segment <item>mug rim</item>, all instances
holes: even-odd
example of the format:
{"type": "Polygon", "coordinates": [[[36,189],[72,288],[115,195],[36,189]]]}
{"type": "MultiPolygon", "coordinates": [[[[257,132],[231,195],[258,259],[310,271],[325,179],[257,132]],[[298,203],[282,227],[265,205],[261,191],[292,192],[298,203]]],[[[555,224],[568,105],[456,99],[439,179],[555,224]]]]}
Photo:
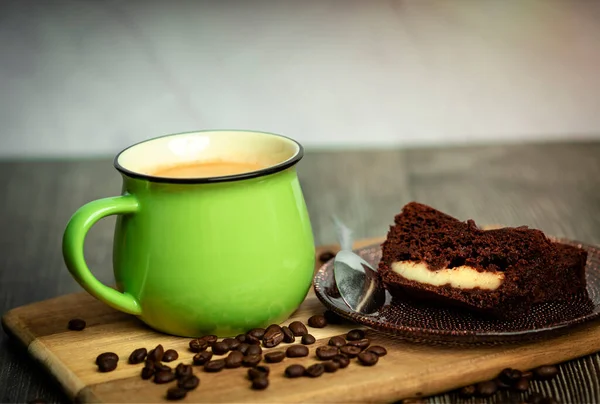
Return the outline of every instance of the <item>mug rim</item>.
{"type": "Polygon", "coordinates": [[[196,184],[209,183],[230,182],[248,179],[256,178],[280,172],[297,164],[304,157],[304,148],[299,142],[289,137],[275,133],[255,130],[233,129],[207,129],[201,130],[173,133],[146,139],[130,145],[118,152],[113,161],[114,167],[122,174],[132,178],[146,180],[151,182],[181,184],[196,184]],[[284,161],[274,165],[254,171],[244,173],[229,175],[209,177],[191,177],[187,178],[167,177],[160,177],[141,173],[130,170],[122,166],[119,162],[119,157],[125,152],[141,144],[163,138],[172,137],[189,134],[196,134],[209,133],[211,132],[228,132],[249,133],[262,134],[280,138],[293,142],[299,148],[293,156],[284,161]]]}

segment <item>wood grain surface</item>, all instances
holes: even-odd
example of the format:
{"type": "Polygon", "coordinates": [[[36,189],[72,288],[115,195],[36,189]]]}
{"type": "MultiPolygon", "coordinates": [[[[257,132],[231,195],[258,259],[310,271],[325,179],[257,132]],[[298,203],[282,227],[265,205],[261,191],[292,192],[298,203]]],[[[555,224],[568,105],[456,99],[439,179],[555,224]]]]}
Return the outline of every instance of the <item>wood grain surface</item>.
{"type": "MultiPolygon", "coordinates": [[[[357,238],[375,237],[383,234],[402,205],[412,200],[423,202],[463,219],[472,218],[482,223],[524,224],[539,228],[550,234],[600,244],[600,142],[475,147],[325,152],[309,151],[299,166],[300,177],[310,213],[316,244],[334,243],[335,236],[328,217],[334,211],[355,230],[357,238]]],[[[15,307],[81,290],[64,267],[60,245],[64,227],[71,214],[81,205],[93,199],[118,194],[122,182],[108,159],[85,161],[0,161],[0,213],[2,254],[0,258],[0,308],[3,313],[15,307]]],[[[69,402],[68,398],[19,345],[2,334],[0,349],[0,402],[25,402],[36,397],[43,397],[49,402],[69,402]]],[[[551,382],[533,383],[532,390],[552,395],[564,402],[600,402],[600,355],[594,354],[562,365],[560,376],[551,382]]],[[[111,255],[114,218],[107,218],[93,228],[87,239],[86,257],[90,266],[99,279],[106,283],[112,283],[111,255]]],[[[428,398],[431,403],[462,403],[453,392],[428,398]]],[[[502,402],[502,398],[496,397],[483,402],[502,402]]]]}

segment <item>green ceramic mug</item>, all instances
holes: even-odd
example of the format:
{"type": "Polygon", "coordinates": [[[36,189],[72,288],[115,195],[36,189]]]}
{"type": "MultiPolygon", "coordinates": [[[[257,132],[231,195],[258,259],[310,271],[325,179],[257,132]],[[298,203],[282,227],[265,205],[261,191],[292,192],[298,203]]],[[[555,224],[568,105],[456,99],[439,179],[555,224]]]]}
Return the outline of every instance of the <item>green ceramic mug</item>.
{"type": "Polygon", "coordinates": [[[63,239],[63,256],[71,274],[87,292],[111,307],[137,316],[152,328],[170,334],[189,337],[211,334],[230,336],[258,327],[283,321],[301,304],[311,286],[315,256],[312,229],[295,167],[303,156],[303,147],[292,139],[264,132],[219,130],[176,134],[148,140],[127,148],[116,156],[114,166],[123,176],[122,195],[90,202],[79,209],[68,222],[63,239]],[[113,252],[113,266],[117,290],[103,284],[94,277],[84,261],[84,238],[93,224],[108,215],[117,215],[113,252]],[[255,171],[215,177],[177,178],[152,174],[157,167],[211,161],[260,163],[264,167],[255,171]]]}

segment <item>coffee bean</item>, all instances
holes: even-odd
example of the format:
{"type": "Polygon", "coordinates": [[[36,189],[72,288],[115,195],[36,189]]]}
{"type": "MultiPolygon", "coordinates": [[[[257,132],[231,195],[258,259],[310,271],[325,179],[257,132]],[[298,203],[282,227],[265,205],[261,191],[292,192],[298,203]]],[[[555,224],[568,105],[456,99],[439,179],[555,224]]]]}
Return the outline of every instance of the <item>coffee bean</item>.
{"type": "Polygon", "coordinates": [[[252,381],[252,388],[258,390],[262,390],[267,388],[269,384],[268,378],[266,376],[263,376],[255,378],[252,381]]]}
{"type": "Polygon", "coordinates": [[[235,337],[236,341],[237,339],[240,343],[244,343],[246,342],[246,338],[247,338],[245,334],[240,334],[235,337]]]}
{"type": "Polygon", "coordinates": [[[316,355],[319,359],[324,360],[329,360],[339,354],[339,350],[337,347],[333,346],[325,345],[327,346],[321,346],[316,349],[316,355]]]}
{"type": "Polygon", "coordinates": [[[168,383],[174,380],[175,380],[176,377],[174,373],[169,371],[159,371],[155,373],[154,378],[154,383],[159,384],[163,384],[168,383]]]}
{"type": "Polygon", "coordinates": [[[258,377],[264,377],[268,376],[270,371],[268,367],[266,366],[257,366],[255,367],[249,368],[247,373],[250,380],[252,380],[258,377]]]}
{"type": "Polygon", "coordinates": [[[346,338],[349,341],[353,341],[360,340],[365,338],[365,334],[363,330],[358,329],[354,329],[352,330],[351,330],[347,333],[346,338]]]}
{"type": "Polygon", "coordinates": [[[158,361],[155,365],[155,371],[164,371],[171,372],[172,370],[172,368],[167,365],[165,365],[159,362],[158,361]]]}
{"type": "Polygon", "coordinates": [[[252,345],[250,345],[248,344],[244,342],[245,343],[240,343],[236,350],[244,354],[246,354],[247,349],[252,345]]]}
{"type": "Polygon", "coordinates": [[[541,393],[536,392],[532,392],[527,399],[526,402],[530,404],[542,404],[545,398],[541,393]]]}
{"type": "Polygon", "coordinates": [[[153,349],[147,354],[148,359],[157,362],[163,361],[162,360],[164,354],[164,350],[163,346],[160,344],[153,349]]]}
{"type": "Polygon", "coordinates": [[[80,319],[71,319],[68,323],[68,329],[70,330],[77,331],[81,331],[86,327],[86,323],[84,320],[80,319]]]}
{"type": "Polygon", "coordinates": [[[150,369],[155,369],[155,364],[156,364],[153,360],[149,359],[146,359],[145,362],[145,367],[152,368],[150,369]]]}
{"type": "Polygon", "coordinates": [[[307,323],[310,327],[317,328],[323,328],[327,325],[327,321],[323,315],[314,315],[309,318],[307,323]]]}
{"type": "Polygon", "coordinates": [[[165,351],[162,358],[162,361],[166,362],[170,362],[175,360],[178,359],[179,356],[177,351],[172,349],[169,349],[165,351]]]}
{"type": "Polygon", "coordinates": [[[302,336],[308,334],[308,331],[306,327],[302,322],[298,321],[293,321],[293,322],[289,324],[289,328],[295,336],[302,336]]]}
{"type": "Polygon", "coordinates": [[[204,351],[198,353],[194,355],[193,360],[194,365],[196,365],[200,366],[204,365],[212,359],[213,353],[210,351],[204,351]]]}
{"type": "Polygon", "coordinates": [[[305,372],[305,370],[304,366],[298,364],[294,364],[289,366],[285,369],[285,375],[289,378],[295,378],[303,376],[305,372]]]}
{"type": "Polygon", "coordinates": [[[336,362],[340,365],[340,368],[345,368],[349,365],[350,361],[350,360],[346,355],[342,354],[338,354],[331,359],[336,362]]]}
{"type": "Polygon", "coordinates": [[[226,343],[222,341],[220,342],[215,342],[212,346],[212,352],[217,355],[222,355],[228,352],[229,351],[227,343],[226,343]]]}
{"type": "Polygon", "coordinates": [[[201,339],[207,342],[209,346],[211,346],[216,342],[218,341],[218,337],[215,335],[206,335],[202,337],[201,338],[201,339]]]}
{"type": "Polygon", "coordinates": [[[262,340],[250,335],[247,335],[246,338],[246,343],[247,343],[251,345],[260,345],[262,340]]]}
{"type": "Polygon", "coordinates": [[[229,346],[229,350],[238,350],[238,349],[241,344],[241,342],[236,339],[232,338],[227,338],[224,340],[229,346]]]}
{"type": "Polygon", "coordinates": [[[523,371],[521,375],[521,377],[526,379],[531,380],[533,377],[533,372],[531,371],[523,371]]]}
{"type": "Polygon", "coordinates": [[[344,322],[344,319],[334,312],[330,310],[326,310],[323,314],[329,325],[330,324],[340,324],[344,322]]]}
{"type": "Polygon", "coordinates": [[[343,337],[339,336],[334,336],[329,340],[328,345],[334,346],[336,347],[340,347],[344,345],[346,345],[346,341],[343,337]]]}
{"type": "Polygon", "coordinates": [[[324,362],[323,361],[324,370],[325,372],[330,373],[336,372],[340,367],[340,363],[332,360],[324,362]]]}
{"type": "Polygon", "coordinates": [[[287,326],[283,326],[282,328],[283,336],[284,334],[283,341],[283,342],[288,343],[294,343],[295,341],[295,337],[293,333],[287,326]]]}
{"type": "Polygon", "coordinates": [[[476,385],[476,394],[480,397],[489,397],[495,394],[497,390],[497,386],[495,382],[493,381],[483,381],[485,382],[481,382],[476,385]]]}
{"type": "Polygon", "coordinates": [[[335,256],[335,254],[331,251],[330,250],[326,250],[320,254],[318,258],[321,263],[324,263],[334,258],[335,256]]]}
{"type": "Polygon", "coordinates": [[[514,390],[518,391],[519,392],[525,392],[529,389],[530,385],[529,380],[524,378],[522,378],[515,382],[514,386],[514,390]]]}
{"type": "Polygon", "coordinates": [[[167,390],[167,399],[172,400],[179,400],[184,398],[187,394],[187,390],[179,387],[172,387],[167,390]]]}
{"type": "Polygon", "coordinates": [[[458,395],[462,398],[470,398],[474,396],[476,392],[476,387],[473,385],[468,385],[470,386],[465,386],[460,389],[458,393],[458,395]]]}
{"type": "Polygon", "coordinates": [[[314,378],[322,375],[324,371],[324,365],[320,363],[316,363],[306,368],[305,373],[306,376],[314,378]]]}
{"type": "Polygon", "coordinates": [[[261,340],[263,337],[265,333],[265,329],[263,328],[254,328],[246,333],[247,336],[250,336],[256,339],[261,340]]]}
{"type": "Polygon", "coordinates": [[[262,353],[262,349],[260,346],[256,345],[250,345],[247,349],[245,353],[245,355],[261,355],[262,353]]]}
{"type": "Polygon", "coordinates": [[[282,329],[279,325],[273,324],[266,328],[263,338],[263,346],[267,348],[271,348],[276,346],[280,344],[283,340],[284,336],[282,329]]]}
{"type": "Polygon", "coordinates": [[[554,378],[558,373],[558,367],[553,365],[543,365],[533,369],[533,373],[537,381],[538,380],[550,380],[554,378]]]}
{"type": "Polygon", "coordinates": [[[145,359],[147,355],[147,349],[145,348],[138,348],[133,351],[130,355],[127,361],[131,364],[137,364],[142,363],[145,359]]]}
{"type": "Polygon", "coordinates": [[[355,346],[346,345],[340,348],[339,347],[340,352],[346,355],[350,358],[353,358],[357,356],[361,351],[361,349],[355,346]]]}
{"type": "Polygon", "coordinates": [[[510,388],[511,386],[511,384],[506,383],[506,382],[499,378],[494,379],[494,381],[496,384],[499,390],[506,390],[510,388]]]}
{"type": "Polygon", "coordinates": [[[309,351],[307,347],[303,345],[295,345],[288,347],[285,354],[287,357],[292,358],[303,357],[308,356],[309,351]]]}
{"type": "Polygon", "coordinates": [[[315,337],[310,334],[304,334],[301,339],[301,343],[305,345],[310,345],[315,343],[316,341],[315,337]]]}
{"type": "Polygon", "coordinates": [[[366,338],[364,339],[350,341],[346,344],[350,346],[355,346],[363,350],[366,348],[370,345],[370,340],[366,338]]]}
{"type": "Polygon", "coordinates": [[[149,379],[153,376],[155,372],[154,368],[150,368],[145,366],[145,367],[142,368],[141,374],[141,378],[145,380],[149,379]]]}
{"type": "Polygon", "coordinates": [[[197,377],[193,375],[192,375],[178,381],[178,387],[190,391],[188,390],[193,390],[197,388],[200,383],[200,379],[197,377]]]}
{"type": "Polygon", "coordinates": [[[379,357],[375,354],[367,351],[368,352],[361,352],[358,356],[358,360],[365,366],[371,366],[375,365],[378,361],[379,357]]]}
{"type": "Polygon", "coordinates": [[[387,350],[384,347],[375,345],[376,346],[372,346],[368,347],[367,351],[371,352],[379,356],[380,357],[384,356],[387,354],[387,350]]]}
{"type": "Polygon", "coordinates": [[[510,368],[506,368],[502,370],[498,376],[498,379],[509,385],[511,385],[521,378],[521,373],[519,370],[510,368]]]}
{"type": "Polygon", "coordinates": [[[245,367],[252,367],[257,365],[262,360],[262,356],[260,355],[248,355],[248,354],[244,356],[242,363],[245,367]]]}
{"type": "Polygon", "coordinates": [[[204,351],[209,347],[209,345],[208,341],[201,339],[194,339],[189,342],[189,347],[190,351],[196,353],[204,351]]]}
{"type": "Polygon", "coordinates": [[[237,368],[242,366],[242,363],[244,356],[241,352],[237,351],[232,351],[227,357],[225,360],[225,367],[228,368],[237,368]]]}
{"type": "Polygon", "coordinates": [[[212,360],[208,362],[204,365],[204,370],[207,372],[218,372],[222,370],[225,366],[225,360],[221,359],[217,359],[219,360],[212,360]]]}
{"type": "Polygon", "coordinates": [[[283,361],[286,356],[286,353],[282,351],[277,351],[275,352],[270,352],[264,355],[264,358],[266,362],[271,363],[277,363],[283,361]]]}
{"type": "Polygon", "coordinates": [[[119,358],[115,353],[110,352],[106,352],[99,355],[96,359],[96,363],[100,372],[109,372],[115,370],[117,366],[119,358]]]}
{"type": "Polygon", "coordinates": [[[193,372],[192,366],[183,363],[179,363],[175,370],[176,377],[179,379],[184,379],[189,377],[192,376],[193,372]]]}

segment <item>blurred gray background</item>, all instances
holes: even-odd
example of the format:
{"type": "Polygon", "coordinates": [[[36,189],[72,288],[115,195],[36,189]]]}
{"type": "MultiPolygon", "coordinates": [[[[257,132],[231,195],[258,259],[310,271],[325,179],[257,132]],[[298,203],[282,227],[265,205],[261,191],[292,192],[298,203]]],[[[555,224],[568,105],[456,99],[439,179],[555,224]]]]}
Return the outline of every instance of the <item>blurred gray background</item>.
{"type": "Polygon", "coordinates": [[[468,0],[381,0],[229,1],[55,0],[0,0],[0,157],[79,156],[110,155],[136,141],[173,132],[213,128],[258,129],[286,134],[313,148],[340,148],[404,146],[599,138],[600,127],[600,1],[521,0],[517,1],[468,0]]]}

